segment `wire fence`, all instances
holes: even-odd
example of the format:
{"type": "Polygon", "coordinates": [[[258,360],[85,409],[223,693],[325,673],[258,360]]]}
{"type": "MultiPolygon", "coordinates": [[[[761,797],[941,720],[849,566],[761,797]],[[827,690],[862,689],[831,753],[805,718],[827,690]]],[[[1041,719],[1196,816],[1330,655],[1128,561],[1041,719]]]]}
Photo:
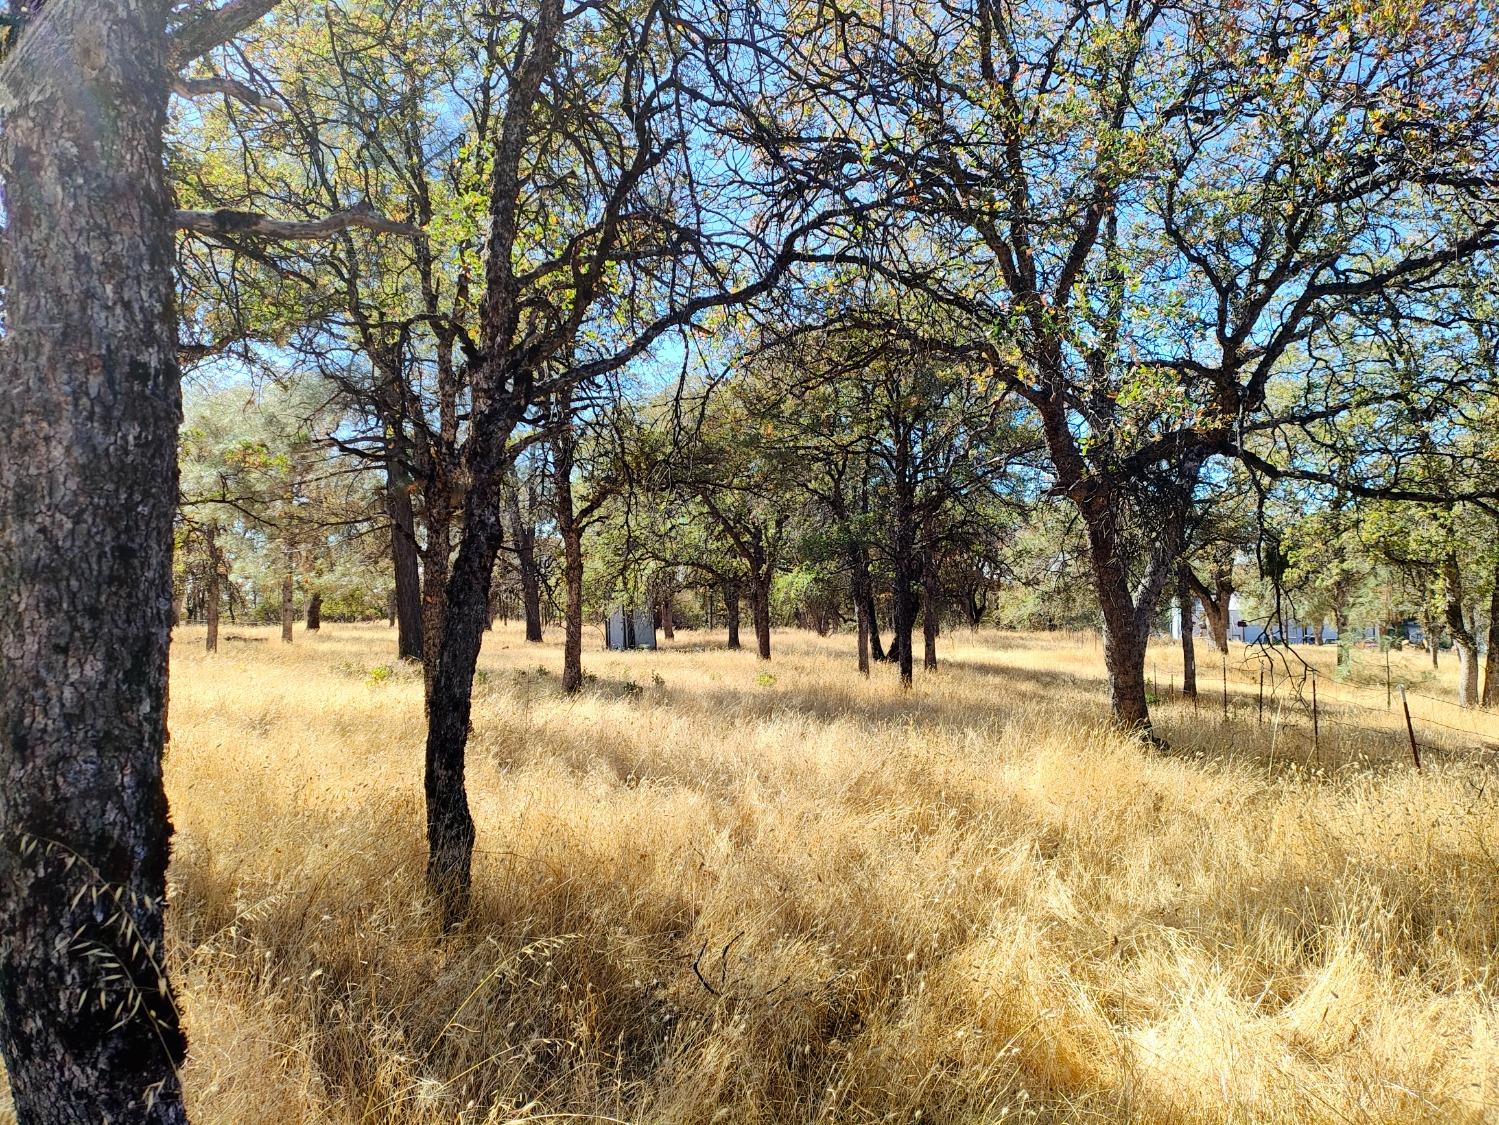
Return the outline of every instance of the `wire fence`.
{"type": "MultiPolygon", "coordinates": [[[[1190,698],[1198,711],[1211,706],[1219,711],[1222,720],[1272,725],[1272,747],[1284,737],[1306,737],[1315,755],[1334,750],[1366,752],[1372,739],[1391,754],[1402,753],[1419,770],[1423,752],[1499,753],[1499,734],[1450,720],[1470,712],[1455,701],[1415,691],[1396,678],[1387,661],[1384,686],[1358,685],[1334,679],[1286,645],[1249,645],[1241,658],[1215,653],[1216,659],[1198,664],[1196,696],[1187,697],[1177,689],[1176,670],[1168,671],[1167,697],[1190,698]],[[1459,712],[1439,719],[1429,713],[1432,704],[1459,712]],[[1377,692],[1384,695],[1383,706],[1355,698],[1377,692]]],[[[1153,693],[1162,698],[1158,664],[1152,671],[1153,693]]]]}

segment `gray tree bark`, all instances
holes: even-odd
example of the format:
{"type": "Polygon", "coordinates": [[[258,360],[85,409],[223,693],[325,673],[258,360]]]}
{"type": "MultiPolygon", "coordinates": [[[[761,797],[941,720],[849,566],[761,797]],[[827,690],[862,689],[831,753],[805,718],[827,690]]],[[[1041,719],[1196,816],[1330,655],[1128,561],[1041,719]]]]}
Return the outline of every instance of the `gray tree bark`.
{"type": "Polygon", "coordinates": [[[181,415],[172,292],[172,238],[162,150],[168,84],[164,2],[148,0],[13,2],[12,49],[0,72],[5,114],[0,153],[6,216],[7,331],[0,365],[0,807],[0,1043],[19,1120],[27,1125],[74,1125],[81,1122],[184,1123],[178,1071],[186,1051],[162,950],[170,828],[160,766],[165,734],[177,432],[181,415]]]}

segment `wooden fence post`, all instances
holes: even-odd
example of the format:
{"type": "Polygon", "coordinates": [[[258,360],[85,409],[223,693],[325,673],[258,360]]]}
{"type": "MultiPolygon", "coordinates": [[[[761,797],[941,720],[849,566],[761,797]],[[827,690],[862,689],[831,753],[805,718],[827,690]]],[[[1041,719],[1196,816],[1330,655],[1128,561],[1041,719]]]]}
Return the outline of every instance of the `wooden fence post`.
{"type": "Polygon", "coordinates": [[[1400,688],[1410,747],[1416,770],[1421,770],[1421,762],[1406,694],[1406,688],[1403,683],[1400,688]]]}

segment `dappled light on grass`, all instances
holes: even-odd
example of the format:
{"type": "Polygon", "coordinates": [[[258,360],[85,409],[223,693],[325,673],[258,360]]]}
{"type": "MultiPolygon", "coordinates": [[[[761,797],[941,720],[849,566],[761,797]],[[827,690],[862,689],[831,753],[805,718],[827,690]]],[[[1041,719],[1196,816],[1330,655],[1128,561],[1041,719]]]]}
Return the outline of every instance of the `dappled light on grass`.
{"type": "Polygon", "coordinates": [[[1491,1118],[1499,1091],[1499,1045],[1489,971],[1499,933],[1499,793],[1480,754],[1434,750],[1420,775],[1393,751],[1327,742],[1315,758],[1305,723],[1257,723],[1251,686],[1240,676],[1226,723],[1210,674],[1197,707],[1164,692],[1156,712],[1173,749],[1161,754],[1107,730],[1100,655],[1088,640],[958,632],[943,638],[945,667],[902,694],[890,668],[859,679],[848,639],[778,633],[772,684],[757,661],[684,632],[658,653],[586,653],[591,680],[574,699],[560,693],[557,651],[501,629],[487,639],[470,746],[470,783],[479,831],[473,919],[463,933],[439,939],[422,888],[420,670],[392,664],[384,628],[331,625],[317,639],[242,645],[207,658],[184,629],[174,652],[169,783],[178,835],[172,877],[172,950],[193,1047],[186,1083],[196,1122],[494,1122],[576,1119],[652,1122],[799,1121],[1477,1122],[1491,1118]]]}

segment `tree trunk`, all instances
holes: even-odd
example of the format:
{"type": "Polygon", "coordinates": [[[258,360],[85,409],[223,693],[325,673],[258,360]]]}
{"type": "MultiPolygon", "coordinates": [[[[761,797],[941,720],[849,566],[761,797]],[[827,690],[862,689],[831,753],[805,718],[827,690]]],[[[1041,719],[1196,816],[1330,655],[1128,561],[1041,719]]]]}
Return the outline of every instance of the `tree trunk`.
{"type": "Polygon", "coordinates": [[[1193,608],[1193,595],[1183,566],[1179,573],[1177,594],[1180,611],[1180,623],[1183,664],[1182,693],[1186,696],[1195,698],[1197,694],[1193,608]]]}
{"type": "Polygon", "coordinates": [[[205,531],[206,547],[209,561],[205,613],[207,628],[205,645],[208,652],[215,653],[218,647],[222,585],[224,574],[224,557],[217,543],[217,530],[211,524],[205,531]]]}
{"type": "Polygon", "coordinates": [[[541,609],[540,578],[535,555],[536,526],[521,511],[518,483],[512,482],[505,488],[505,502],[509,513],[511,526],[510,533],[514,546],[517,572],[521,588],[525,625],[525,640],[537,644],[543,640],[541,609]]]}
{"type": "Polygon", "coordinates": [[[465,760],[472,704],[472,686],[483,637],[489,590],[495,561],[502,539],[498,486],[491,468],[488,474],[476,473],[467,498],[464,529],[447,584],[436,671],[428,704],[428,731],[425,766],[429,888],[439,900],[444,927],[456,925],[467,914],[475,830],[466,795],[465,760]]]}
{"type": "Polygon", "coordinates": [[[281,641],[286,644],[293,644],[294,600],[294,554],[289,541],[283,545],[283,568],[280,597],[281,641]]]}
{"type": "Polygon", "coordinates": [[[742,647],[740,639],[740,590],[738,581],[729,580],[724,583],[725,614],[727,630],[727,649],[738,650],[742,647]]]}
{"type": "Polygon", "coordinates": [[[0,138],[0,180],[5,186],[6,338],[0,357],[0,760],[0,1043],[17,1118],[26,1125],[111,1121],[163,1125],[185,1122],[178,1076],[186,1048],[164,966],[163,925],[170,826],[162,780],[172,593],[172,530],[177,488],[176,438],[181,416],[171,273],[173,250],[162,148],[166,101],[164,2],[119,0],[106,4],[15,3],[3,81],[11,97],[0,138]]]}
{"type": "Polygon", "coordinates": [[[386,463],[386,502],[391,525],[391,541],[390,546],[395,585],[394,602],[394,618],[398,628],[397,645],[399,659],[420,660],[423,652],[422,629],[422,597],[414,514],[409,485],[403,468],[395,457],[388,457],[386,463]]]}
{"type": "Polygon", "coordinates": [[[940,588],[936,561],[932,551],[928,549],[922,552],[922,601],[924,652],[923,666],[925,671],[934,671],[937,667],[937,639],[939,631],[940,588]]]}
{"type": "Polygon", "coordinates": [[[663,598],[661,604],[661,615],[664,637],[669,640],[674,639],[674,624],[672,608],[672,597],[669,592],[663,598]]]}
{"type": "Polygon", "coordinates": [[[750,594],[752,621],[756,637],[758,659],[767,661],[771,659],[770,584],[769,579],[760,575],[752,575],[750,581],[750,594]]]}
{"type": "Polygon", "coordinates": [[[580,531],[568,526],[561,528],[564,552],[564,578],[566,597],[562,686],[564,691],[570,693],[578,691],[582,684],[583,582],[584,567],[580,531]]]}
{"type": "Polygon", "coordinates": [[[1482,707],[1489,708],[1499,706],[1499,563],[1496,563],[1490,600],[1482,702],[1482,707]]]}
{"type": "Polygon", "coordinates": [[[1464,707],[1473,707],[1478,705],[1479,671],[1476,639],[1464,617],[1461,575],[1455,556],[1449,555],[1444,563],[1445,595],[1443,605],[1447,628],[1457,653],[1459,664],[1458,689],[1458,705],[1464,707]]]}
{"type": "Polygon", "coordinates": [[[424,696],[429,707],[441,653],[441,643],[445,625],[446,591],[450,570],[451,544],[451,529],[447,507],[447,488],[441,481],[432,481],[426,489],[426,542],[422,558],[422,621],[424,696]]]}
{"type": "Polygon", "coordinates": [[[857,626],[857,664],[859,672],[864,676],[869,676],[871,668],[870,659],[870,631],[865,600],[860,597],[855,597],[855,611],[857,626]]]}
{"type": "Polygon", "coordinates": [[[892,552],[894,571],[893,612],[893,637],[888,657],[898,664],[901,686],[909,688],[913,681],[913,649],[912,640],[916,608],[914,531],[910,503],[902,501],[902,488],[897,484],[896,493],[895,534],[892,552]]]}
{"type": "Polygon", "coordinates": [[[1228,650],[1228,639],[1230,608],[1226,598],[1221,600],[1206,593],[1200,593],[1200,599],[1210,638],[1218,652],[1226,654],[1228,650]]]}
{"type": "Polygon", "coordinates": [[[321,608],[322,594],[313,592],[309,599],[306,611],[306,630],[311,631],[320,631],[321,619],[321,608]]]}
{"type": "Polygon", "coordinates": [[[1115,723],[1124,730],[1149,734],[1151,728],[1145,678],[1145,665],[1150,619],[1173,553],[1168,544],[1157,543],[1140,588],[1132,590],[1115,526],[1111,503],[1102,498],[1090,498],[1080,506],[1088,534],[1090,560],[1103,621],[1103,644],[1110,691],[1111,714],[1115,723]]]}

